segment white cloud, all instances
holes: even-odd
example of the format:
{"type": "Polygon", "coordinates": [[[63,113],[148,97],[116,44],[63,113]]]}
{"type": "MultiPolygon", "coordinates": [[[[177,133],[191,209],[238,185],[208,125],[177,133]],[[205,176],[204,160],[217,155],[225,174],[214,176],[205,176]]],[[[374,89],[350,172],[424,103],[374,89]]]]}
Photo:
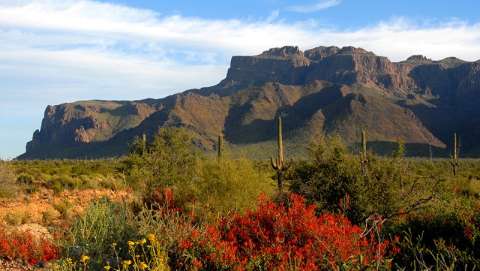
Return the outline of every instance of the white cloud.
{"type": "MultiPolygon", "coordinates": [[[[319,45],[358,46],[398,61],[414,54],[423,54],[434,59],[439,59],[453,55],[468,60],[477,60],[480,56],[480,25],[455,21],[432,25],[417,25],[402,17],[355,29],[335,29],[323,27],[313,20],[296,22],[285,21],[276,10],[268,18],[255,20],[214,20],[190,17],[161,15],[153,11],[83,0],[29,0],[0,1],[0,127],[8,127],[4,125],[11,116],[11,111],[4,108],[25,108],[25,114],[41,119],[45,105],[80,99],[138,99],[146,97],[158,98],[190,88],[213,85],[225,76],[230,56],[257,54],[269,48],[295,44],[306,50],[319,45]]],[[[23,148],[23,141],[13,152],[20,153],[23,148]]],[[[32,126],[31,131],[38,127],[32,126]]]]}
{"type": "Polygon", "coordinates": [[[321,0],[323,1],[318,1],[314,3],[310,4],[302,5],[297,5],[288,7],[287,10],[294,12],[305,13],[309,13],[316,12],[327,9],[339,5],[341,2],[341,0],[321,0]]]}
{"type": "Polygon", "coordinates": [[[90,1],[66,1],[38,0],[33,2],[23,1],[16,5],[0,4],[0,48],[33,48],[50,52],[79,48],[92,48],[103,51],[117,53],[121,52],[121,56],[135,55],[150,60],[168,60],[178,62],[180,56],[195,56],[199,62],[214,62],[224,64],[231,54],[254,54],[274,46],[291,45],[298,45],[304,48],[330,44],[342,46],[346,45],[363,46],[397,60],[412,54],[425,52],[432,57],[443,57],[455,54],[471,60],[479,56],[479,25],[458,22],[424,26],[418,26],[402,18],[381,22],[373,26],[347,30],[325,28],[313,21],[297,22],[286,22],[278,18],[279,14],[276,10],[266,20],[212,20],[179,16],[163,16],[152,11],[90,1]]]}

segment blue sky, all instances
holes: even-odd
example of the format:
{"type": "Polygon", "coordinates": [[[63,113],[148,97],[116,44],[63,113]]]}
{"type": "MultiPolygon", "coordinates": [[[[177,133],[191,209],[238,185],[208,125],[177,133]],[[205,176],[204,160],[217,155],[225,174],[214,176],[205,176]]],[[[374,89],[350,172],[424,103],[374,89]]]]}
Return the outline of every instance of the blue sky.
{"type": "Polygon", "coordinates": [[[321,45],[359,46],[398,61],[414,54],[423,54],[436,60],[454,55],[467,60],[480,60],[480,2],[473,0],[449,1],[445,0],[399,1],[373,0],[301,0],[185,1],[110,0],[102,1],[72,0],[0,0],[0,158],[11,158],[22,153],[34,130],[40,127],[44,109],[47,105],[89,99],[140,99],[149,97],[158,98],[190,88],[213,85],[225,76],[231,56],[257,54],[269,48],[287,45],[299,45],[303,50],[321,45]]]}
{"type": "Polygon", "coordinates": [[[358,0],[324,1],[309,0],[305,1],[293,0],[257,0],[235,1],[200,1],[188,0],[166,1],[136,0],[138,1],[118,0],[105,2],[134,6],[140,8],[152,9],[164,14],[180,14],[186,16],[199,17],[211,19],[222,19],[239,18],[239,19],[268,17],[273,11],[278,10],[286,20],[297,20],[315,18],[339,27],[356,27],[368,25],[390,17],[399,16],[405,16],[422,20],[448,20],[455,17],[473,22],[479,19],[478,6],[478,1],[470,0],[453,1],[449,0],[405,0],[397,1],[375,0],[358,0]],[[319,3],[329,3],[330,7],[326,13],[327,7],[323,12],[310,8],[319,3]],[[304,6],[312,12],[292,12],[292,6],[304,6]]]}

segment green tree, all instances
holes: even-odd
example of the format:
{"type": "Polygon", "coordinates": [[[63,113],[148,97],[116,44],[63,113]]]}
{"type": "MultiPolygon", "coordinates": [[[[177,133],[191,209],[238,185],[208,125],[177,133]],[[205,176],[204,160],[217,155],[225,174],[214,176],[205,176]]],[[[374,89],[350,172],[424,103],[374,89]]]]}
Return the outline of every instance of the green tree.
{"type": "Polygon", "coordinates": [[[179,128],[162,128],[150,143],[145,143],[146,139],[136,139],[131,146],[131,151],[124,163],[123,169],[125,170],[130,184],[134,187],[138,188],[143,192],[147,194],[162,186],[171,186],[184,185],[194,180],[195,174],[196,161],[198,158],[198,154],[193,145],[192,137],[186,130],[179,128]]]}

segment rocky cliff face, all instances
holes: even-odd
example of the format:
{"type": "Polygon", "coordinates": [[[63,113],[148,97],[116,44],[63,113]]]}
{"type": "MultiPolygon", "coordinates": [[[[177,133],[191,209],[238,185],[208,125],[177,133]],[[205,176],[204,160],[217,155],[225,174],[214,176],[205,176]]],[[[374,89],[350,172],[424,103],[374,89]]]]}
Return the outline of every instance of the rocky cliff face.
{"type": "Polygon", "coordinates": [[[476,105],[480,100],[480,62],[467,62],[451,57],[436,62],[423,56],[413,56],[402,62],[392,62],[386,58],[360,48],[348,47],[319,47],[303,52],[296,47],[283,47],[268,50],[257,56],[233,56],[226,78],[216,86],[188,91],[161,99],[129,102],[99,101],[88,101],[47,107],[41,129],[35,132],[32,141],[27,144],[27,151],[21,158],[81,157],[88,156],[110,156],[125,153],[127,144],[134,137],[143,133],[154,134],[162,127],[181,126],[190,129],[196,136],[198,145],[206,149],[212,149],[217,135],[223,132],[227,140],[236,145],[252,144],[272,140],[274,136],[274,118],[281,114],[284,118],[287,140],[306,142],[311,136],[319,133],[340,135],[349,144],[358,142],[360,128],[368,129],[370,141],[389,142],[402,140],[406,143],[444,148],[448,145],[452,133],[457,131],[463,139],[464,153],[476,154],[480,146],[475,140],[480,134],[480,111],[476,105]]]}

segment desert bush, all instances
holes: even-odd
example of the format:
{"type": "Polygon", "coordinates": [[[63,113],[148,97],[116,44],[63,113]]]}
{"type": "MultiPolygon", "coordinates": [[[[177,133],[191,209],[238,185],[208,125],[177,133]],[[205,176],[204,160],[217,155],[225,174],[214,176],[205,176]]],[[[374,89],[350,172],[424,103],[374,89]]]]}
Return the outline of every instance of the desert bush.
{"type": "Polygon", "coordinates": [[[194,218],[176,211],[166,210],[153,210],[149,208],[143,208],[136,216],[136,227],[138,232],[142,235],[154,234],[157,238],[158,243],[164,247],[170,249],[176,246],[179,240],[182,240],[187,238],[200,226],[194,222],[194,218]]]}
{"type": "Polygon", "coordinates": [[[66,199],[63,199],[63,200],[56,202],[53,203],[53,208],[60,213],[61,218],[65,220],[69,220],[72,219],[73,215],[72,209],[74,207],[72,203],[66,199]]]}
{"type": "MultiPolygon", "coordinates": [[[[163,196],[159,197],[156,203],[157,208],[145,207],[137,212],[135,222],[136,220],[136,227],[139,233],[144,236],[155,236],[157,245],[165,251],[169,252],[169,256],[173,256],[173,259],[177,259],[178,255],[174,252],[178,246],[180,240],[184,240],[190,237],[195,232],[202,228],[202,225],[197,223],[196,217],[191,213],[182,212],[180,208],[176,207],[173,199],[173,192],[168,188],[163,191],[163,196]]],[[[174,267],[172,270],[176,270],[174,267]]]]}
{"type": "Polygon", "coordinates": [[[18,189],[16,185],[15,184],[15,175],[10,164],[6,162],[0,160],[0,198],[12,198],[16,196],[18,191],[18,189]]]}
{"type": "Polygon", "coordinates": [[[134,189],[140,190],[144,198],[144,203],[150,205],[159,199],[166,187],[174,192],[176,206],[186,211],[203,212],[200,216],[205,218],[218,216],[219,213],[223,213],[233,210],[237,210],[254,205],[256,197],[262,192],[269,193],[273,190],[272,183],[269,177],[269,172],[259,170],[252,161],[243,158],[233,160],[226,157],[220,161],[207,158],[195,152],[192,146],[192,137],[182,129],[170,128],[159,131],[159,135],[155,137],[152,143],[145,146],[143,140],[138,140],[133,143],[132,152],[124,162],[124,167],[119,169],[127,173],[127,180],[134,189]]]}
{"type": "Polygon", "coordinates": [[[22,261],[31,265],[34,265],[43,262],[47,262],[59,258],[59,250],[52,241],[44,238],[34,238],[29,232],[7,231],[3,228],[0,228],[0,258],[5,258],[9,260],[22,261]]]}
{"type": "Polygon", "coordinates": [[[396,254],[393,260],[394,268],[398,270],[476,270],[480,263],[478,256],[473,255],[470,251],[458,248],[456,245],[449,244],[443,239],[434,239],[431,244],[426,244],[431,242],[425,240],[423,234],[417,235],[409,231],[402,233],[402,239],[397,242],[397,244],[401,253],[396,254]]]}
{"type": "Polygon", "coordinates": [[[123,176],[107,176],[109,177],[105,177],[99,184],[100,187],[102,188],[109,189],[113,191],[117,191],[120,190],[125,189],[128,187],[123,176]]]}
{"type": "Polygon", "coordinates": [[[458,194],[451,189],[451,184],[447,183],[444,187],[442,193],[427,207],[407,215],[403,215],[393,223],[389,223],[384,229],[385,235],[395,235],[401,237],[398,245],[402,252],[394,258],[393,264],[403,270],[474,270],[474,266],[479,266],[480,252],[480,244],[477,240],[480,233],[478,202],[475,198],[469,198],[458,194]]]}
{"type": "Polygon", "coordinates": [[[319,209],[335,212],[344,212],[356,223],[360,223],[372,215],[380,215],[386,218],[391,218],[397,215],[414,211],[429,202],[437,190],[437,180],[431,176],[426,177],[410,174],[409,163],[398,154],[393,158],[379,158],[370,154],[365,168],[363,170],[361,162],[357,156],[351,154],[343,143],[338,138],[334,138],[321,141],[312,145],[310,159],[296,163],[289,175],[291,191],[305,195],[308,200],[316,203],[319,209]]]}
{"type": "Polygon", "coordinates": [[[17,183],[20,184],[27,185],[31,185],[33,183],[34,179],[34,177],[29,174],[23,173],[17,177],[17,183]]]}
{"type": "Polygon", "coordinates": [[[244,214],[237,213],[221,219],[219,223],[208,226],[204,231],[194,232],[190,238],[181,241],[178,248],[179,257],[172,267],[181,270],[325,270],[353,269],[357,270],[372,266],[386,266],[385,254],[388,243],[384,242],[379,243],[369,236],[364,236],[360,227],[351,224],[345,216],[325,213],[317,217],[314,205],[306,205],[304,199],[297,195],[291,195],[287,204],[276,203],[264,197],[260,200],[256,210],[248,211],[244,214]]]}
{"type": "Polygon", "coordinates": [[[4,220],[7,224],[12,226],[16,226],[24,224],[31,222],[31,218],[32,220],[30,213],[26,211],[17,211],[15,212],[10,212],[5,215],[4,220]]]}
{"type": "Polygon", "coordinates": [[[56,193],[59,193],[65,190],[69,190],[80,189],[78,190],[87,189],[93,189],[97,188],[102,180],[101,178],[96,178],[96,176],[92,174],[91,176],[82,175],[80,176],[74,176],[66,174],[61,174],[55,176],[48,181],[47,182],[47,187],[51,189],[56,193]]]}
{"type": "Polygon", "coordinates": [[[224,158],[219,162],[215,159],[205,159],[199,160],[197,167],[197,180],[192,187],[178,187],[176,194],[182,198],[189,199],[189,204],[188,209],[192,210],[200,217],[211,220],[215,218],[220,214],[226,215],[228,212],[241,211],[247,208],[253,208],[259,195],[262,193],[270,195],[276,190],[269,171],[264,171],[256,167],[253,161],[242,158],[233,160],[233,159],[224,158]]]}
{"type": "Polygon", "coordinates": [[[49,208],[42,212],[42,221],[43,225],[49,225],[51,224],[60,217],[62,216],[63,218],[63,215],[54,208],[49,208]]]}
{"type": "Polygon", "coordinates": [[[127,182],[136,189],[147,195],[160,186],[170,186],[183,183],[184,184],[194,181],[197,156],[198,156],[192,144],[192,137],[184,129],[176,128],[165,128],[160,130],[158,135],[154,137],[153,141],[143,149],[143,141],[136,139],[131,146],[131,152],[127,159],[123,160],[123,164],[118,170],[127,174],[127,182]]]}
{"type": "Polygon", "coordinates": [[[54,192],[55,193],[59,193],[65,190],[65,184],[63,183],[61,178],[56,177],[51,180],[47,182],[47,186],[48,188],[53,190],[54,192]]]}
{"type": "Polygon", "coordinates": [[[58,193],[64,190],[75,189],[94,189],[101,187],[116,189],[125,187],[123,184],[123,177],[121,173],[116,172],[119,160],[49,160],[39,161],[15,161],[10,164],[18,177],[18,183],[26,190],[33,192],[37,191],[41,187],[46,187],[53,190],[58,193]]]}
{"type": "Polygon", "coordinates": [[[169,187],[159,187],[143,198],[143,203],[152,208],[157,208],[153,205],[158,205],[173,209],[185,213],[194,214],[197,219],[204,221],[212,221],[222,215],[235,211],[240,211],[248,207],[254,207],[256,199],[260,193],[273,194],[274,188],[269,172],[260,170],[251,161],[244,159],[230,160],[224,159],[220,163],[212,159],[198,159],[195,174],[195,182],[189,182],[177,183],[169,187]]]}
{"type": "MultiPolygon", "coordinates": [[[[91,204],[84,214],[75,221],[67,233],[65,239],[64,247],[65,255],[79,261],[82,255],[88,255],[89,259],[89,267],[95,270],[103,266],[107,261],[111,262],[115,260],[116,256],[112,248],[112,244],[125,244],[130,240],[134,240],[137,236],[129,210],[125,204],[111,202],[105,198],[91,204]]],[[[128,248],[121,248],[117,251],[121,257],[128,255],[128,248]]]]}

